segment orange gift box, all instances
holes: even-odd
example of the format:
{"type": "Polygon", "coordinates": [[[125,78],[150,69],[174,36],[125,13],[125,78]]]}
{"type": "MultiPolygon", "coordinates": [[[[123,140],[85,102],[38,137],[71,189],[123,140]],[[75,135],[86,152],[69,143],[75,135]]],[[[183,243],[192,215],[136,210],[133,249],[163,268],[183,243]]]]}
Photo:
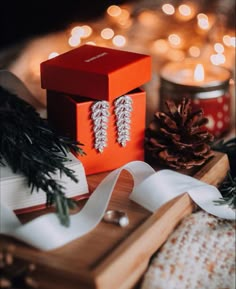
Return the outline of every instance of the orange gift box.
{"type": "Polygon", "coordinates": [[[41,63],[41,82],[42,88],[53,91],[62,92],[68,94],[79,95],[99,100],[106,100],[111,101],[116,98],[149,81],[151,77],[151,56],[108,48],[89,45],[84,45],[69,51],[54,58],[41,63]]]}
{"type": "Polygon", "coordinates": [[[132,98],[132,107],[130,129],[130,139],[124,147],[117,142],[117,134],[116,117],[114,113],[114,103],[110,102],[110,113],[107,131],[107,147],[105,147],[102,153],[95,149],[94,144],[94,140],[93,121],[91,117],[92,112],[91,108],[95,101],[90,99],[72,95],[60,93],[53,91],[47,91],[47,101],[48,117],[49,121],[59,132],[83,143],[86,154],[87,155],[79,157],[84,166],[87,175],[100,172],[111,170],[119,167],[130,161],[144,159],[144,151],[143,147],[145,126],[146,93],[138,88],[126,94],[132,98]]]}

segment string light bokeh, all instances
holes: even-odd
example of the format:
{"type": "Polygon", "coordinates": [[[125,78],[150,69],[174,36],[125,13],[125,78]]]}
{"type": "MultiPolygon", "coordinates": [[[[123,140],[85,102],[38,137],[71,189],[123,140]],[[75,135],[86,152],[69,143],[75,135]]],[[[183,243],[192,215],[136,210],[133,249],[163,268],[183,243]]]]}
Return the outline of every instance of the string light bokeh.
{"type": "Polygon", "coordinates": [[[39,80],[40,76],[40,63],[49,58],[55,57],[60,54],[85,44],[97,45],[107,47],[125,50],[152,55],[153,66],[153,76],[152,81],[145,86],[148,96],[148,106],[153,110],[158,109],[158,88],[159,82],[158,78],[161,67],[169,61],[180,62],[187,58],[203,59],[216,66],[223,66],[231,70],[235,76],[235,50],[236,40],[234,27],[227,26],[227,13],[231,8],[233,1],[227,0],[223,7],[219,6],[222,1],[213,1],[218,5],[212,6],[212,9],[206,9],[201,5],[202,1],[166,1],[144,0],[120,6],[112,5],[108,7],[103,17],[94,21],[85,22],[71,23],[66,30],[39,38],[31,41],[21,57],[11,66],[11,70],[28,83],[31,89],[37,95],[41,95],[41,101],[45,103],[44,92],[40,90],[39,80]],[[21,66],[24,64],[24,59],[27,59],[27,69],[24,76],[22,72],[26,69],[21,66]]]}

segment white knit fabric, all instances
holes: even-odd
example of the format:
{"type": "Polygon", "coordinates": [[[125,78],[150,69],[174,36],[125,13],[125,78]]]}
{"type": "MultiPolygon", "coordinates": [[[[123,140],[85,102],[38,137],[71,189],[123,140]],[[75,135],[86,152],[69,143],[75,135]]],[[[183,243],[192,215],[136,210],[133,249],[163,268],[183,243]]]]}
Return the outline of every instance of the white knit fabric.
{"type": "Polygon", "coordinates": [[[170,236],[167,241],[153,258],[142,283],[141,289],[233,289],[236,287],[235,282],[235,222],[227,221],[222,220],[208,214],[206,212],[200,211],[185,218],[177,228],[170,236]]]}

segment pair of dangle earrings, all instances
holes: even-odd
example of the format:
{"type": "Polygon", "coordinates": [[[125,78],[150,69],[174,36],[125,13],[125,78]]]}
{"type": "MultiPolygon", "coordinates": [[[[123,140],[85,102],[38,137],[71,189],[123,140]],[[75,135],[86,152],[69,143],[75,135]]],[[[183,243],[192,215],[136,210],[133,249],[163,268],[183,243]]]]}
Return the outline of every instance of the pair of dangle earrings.
{"type": "MultiPolygon", "coordinates": [[[[107,133],[108,124],[110,113],[109,111],[110,107],[109,102],[105,101],[97,101],[92,106],[92,112],[91,117],[93,121],[94,145],[95,149],[102,153],[105,147],[107,147],[107,138],[108,140],[107,133]]],[[[116,118],[117,137],[117,141],[121,146],[125,147],[128,141],[130,141],[131,118],[132,106],[132,97],[125,95],[118,98],[114,101],[114,111],[116,118]]]]}

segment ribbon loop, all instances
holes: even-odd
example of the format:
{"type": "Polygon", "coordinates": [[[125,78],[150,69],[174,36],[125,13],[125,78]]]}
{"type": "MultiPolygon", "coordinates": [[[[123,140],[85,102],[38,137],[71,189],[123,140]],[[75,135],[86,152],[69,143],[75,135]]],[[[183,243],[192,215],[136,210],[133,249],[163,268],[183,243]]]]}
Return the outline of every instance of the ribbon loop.
{"type": "Polygon", "coordinates": [[[234,210],[227,206],[215,206],[214,201],[222,197],[218,189],[194,178],[169,170],[162,170],[157,172],[145,162],[137,161],[133,161],[114,171],[107,175],[97,187],[81,211],[76,214],[71,216],[71,224],[69,228],[64,227],[60,224],[56,215],[52,213],[39,217],[24,225],[21,225],[15,214],[0,201],[0,233],[10,235],[35,247],[42,250],[50,250],[55,249],[68,243],[75,239],[83,236],[96,227],[103,217],[106,210],[113,191],[121,171],[125,169],[132,175],[134,182],[134,188],[130,195],[130,199],[149,210],[153,213],[164,204],[177,196],[187,192],[197,205],[207,212],[219,217],[231,220],[235,220],[235,214],[234,210]]]}

